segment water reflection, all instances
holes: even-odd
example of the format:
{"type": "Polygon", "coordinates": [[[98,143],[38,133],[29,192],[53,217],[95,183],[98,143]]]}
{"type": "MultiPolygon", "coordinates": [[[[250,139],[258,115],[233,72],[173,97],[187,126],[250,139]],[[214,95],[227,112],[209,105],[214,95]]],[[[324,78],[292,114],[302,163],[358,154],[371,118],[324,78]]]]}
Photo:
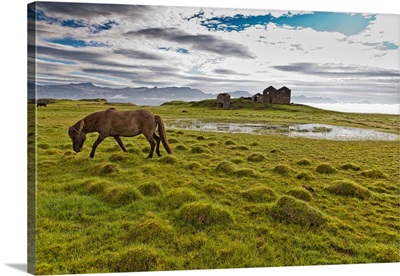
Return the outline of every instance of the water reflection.
{"type": "Polygon", "coordinates": [[[204,122],[200,120],[178,120],[167,123],[167,127],[173,129],[197,130],[215,132],[245,133],[252,134],[268,134],[285,135],[291,137],[298,137],[333,140],[384,140],[391,141],[398,140],[400,136],[395,134],[386,133],[369,129],[337,126],[321,124],[296,124],[287,126],[267,124],[250,124],[226,123],[204,122]]]}

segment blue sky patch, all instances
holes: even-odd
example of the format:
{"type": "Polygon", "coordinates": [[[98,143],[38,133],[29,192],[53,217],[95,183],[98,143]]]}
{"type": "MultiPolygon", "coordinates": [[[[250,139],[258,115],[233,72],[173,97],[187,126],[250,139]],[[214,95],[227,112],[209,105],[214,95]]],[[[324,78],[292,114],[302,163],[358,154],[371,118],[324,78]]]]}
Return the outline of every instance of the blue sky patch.
{"type": "Polygon", "coordinates": [[[50,42],[63,45],[70,46],[77,48],[88,47],[106,47],[108,46],[107,43],[92,41],[86,42],[88,41],[74,39],[72,38],[62,38],[58,39],[53,39],[48,41],[50,42]]]}
{"type": "Polygon", "coordinates": [[[393,43],[386,41],[384,41],[383,44],[383,50],[395,50],[399,49],[399,46],[393,43]]]}
{"type": "Polygon", "coordinates": [[[109,30],[115,26],[119,24],[112,20],[106,20],[100,24],[90,24],[84,20],[79,20],[62,18],[49,16],[41,10],[37,9],[36,12],[28,5],[28,18],[34,20],[39,21],[43,21],[49,24],[58,24],[62,26],[75,29],[80,28],[87,28],[92,33],[96,34],[102,31],[109,30]]]}
{"type": "Polygon", "coordinates": [[[175,51],[182,54],[189,54],[189,50],[183,48],[179,48],[175,51]]]}
{"type": "Polygon", "coordinates": [[[348,36],[357,34],[363,31],[370,23],[377,18],[374,16],[367,16],[360,14],[339,13],[331,12],[316,12],[308,14],[296,14],[294,15],[290,13],[277,17],[275,17],[270,14],[263,15],[247,16],[240,14],[238,14],[232,17],[215,17],[208,19],[203,19],[199,16],[194,16],[188,20],[195,18],[200,18],[202,27],[203,25],[210,30],[225,31],[231,32],[234,31],[242,31],[253,26],[259,25],[267,27],[268,23],[274,23],[279,26],[288,26],[296,28],[311,28],[317,31],[326,32],[338,32],[348,36]]]}
{"type": "Polygon", "coordinates": [[[77,63],[76,62],[68,60],[64,60],[51,58],[41,57],[37,57],[38,60],[42,60],[44,61],[56,63],[60,63],[68,65],[72,65],[77,63]]]}

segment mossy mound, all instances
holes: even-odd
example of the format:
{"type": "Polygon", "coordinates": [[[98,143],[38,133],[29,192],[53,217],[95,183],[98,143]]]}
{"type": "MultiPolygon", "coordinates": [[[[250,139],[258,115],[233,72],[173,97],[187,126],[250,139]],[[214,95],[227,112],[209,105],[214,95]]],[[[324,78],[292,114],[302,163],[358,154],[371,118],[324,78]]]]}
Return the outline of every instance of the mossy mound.
{"type": "Polygon", "coordinates": [[[51,148],[47,150],[46,153],[48,155],[61,155],[62,153],[62,151],[58,149],[54,148],[51,148]]]}
{"type": "Polygon", "coordinates": [[[234,222],[234,218],[232,214],[226,209],[220,206],[205,202],[194,202],[185,204],[180,208],[179,213],[179,218],[186,223],[188,223],[195,227],[200,228],[207,226],[218,224],[221,225],[226,225],[234,222]]]}
{"type": "Polygon", "coordinates": [[[89,194],[103,194],[107,188],[111,186],[111,183],[108,182],[104,180],[94,179],[87,181],[84,184],[84,186],[89,194]]]}
{"type": "Polygon", "coordinates": [[[294,170],[288,166],[286,165],[278,165],[272,170],[275,172],[281,175],[289,175],[289,174],[294,172],[294,170]]]}
{"type": "Polygon", "coordinates": [[[105,192],[105,200],[111,203],[116,204],[123,205],[131,203],[134,201],[142,199],[142,196],[139,191],[132,187],[126,186],[119,186],[121,187],[116,187],[109,189],[105,192]]]}
{"type": "Polygon", "coordinates": [[[117,162],[122,161],[128,158],[128,155],[127,154],[117,153],[112,155],[111,155],[109,159],[112,162],[117,162]]]}
{"type": "Polygon", "coordinates": [[[182,206],[183,204],[193,202],[197,200],[198,200],[198,195],[193,191],[187,188],[175,188],[177,189],[172,189],[167,193],[165,195],[162,200],[162,204],[167,206],[173,209],[176,209],[182,206]]]}
{"type": "Polygon", "coordinates": [[[274,206],[272,206],[271,211],[272,216],[274,219],[282,222],[291,223],[307,227],[317,227],[326,223],[327,220],[323,214],[318,210],[307,203],[301,200],[299,200],[293,197],[284,195],[285,196],[280,197],[274,206]]]}
{"type": "Polygon", "coordinates": [[[142,195],[147,196],[156,196],[162,194],[163,190],[161,186],[159,184],[155,183],[147,183],[140,185],[138,188],[142,195]]]}
{"type": "Polygon", "coordinates": [[[259,153],[255,153],[251,154],[251,155],[247,157],[247,160],[251,162],[261,162],[266,160],[266,158],[263,154],[259,153]]]}
{"type": "Polygon", "coordinates": [[[196,146],[192,148],[191,151],[191,152],[195,154],[206,153],[211,153],[211,151],[209,149],[202,146],[196,146]]]}
{"type": "Polygon", "coordinates": [[[148,246],[142,245],[134,246],[123,252],[113,261],[113,267],[116,272],[127,272],[150,271],[154,271],[161,270],[164,262],[162,257],[160,255],[155,249],[148,246]]]}
{"type": "Polygon", "coordinates": [[[361,186],[350,181],[345,180],[341,180],[339,181],[335,181],[331,186],[326,188],[327,191],[333,194],[338,195],[344,196],[355,197],[362,199],[369,197],[371,193],[368,189],[361,186]]]}
{"type": "Polygon", "coordinates": [[[118,168],[116,164],[108,163],[103,163],[94,166],[89,169],[89,171],[93,174],[101,175],[110,174],[117,172],[118,172],[118,168]]]}
{"type": "Polygon", "coordinates": [[[236,145],[236,143],[235,142],[231,140],[227,140],[226,142],[225,140],[225,145],[236,145]]]}
{"type": "Polygon", "coordinates": [[[306,190],[302,188],[293,188],[295,189],[291,189],[288,193],[288,195],[293,196],[293,197],[304,201],[309,202],[312,200],[312,196],[311,193],[306,190]]]}
{"type": "Polygon", "coordinates": [[[321,163],[323,164],[319,164],[316,168],[316,170],[318,173],[325,174],[332,174],[337,172],[337,171],[331,164],[325,163],[321,163]]]}
{"type": "Polygon", "coordinates": [[[146,217],[139,220],[130,226],[128,232],[128,240],[137,243],[143,243],[150,244],[154,242],[158,242],[161,240],[164,242],[171,242],[174,237],[174,230],[169,221],[163,220],[159,218],[154,216],[149,216],[151,217],[146,217]]]}
{"type": "Polygon", "coordinates": [[[233,163],[226,161],[222,161],[216,166],[216,170],[217,172],[226,173],[233,173],[235,171],[235,167],[233,163]]]}
{"type": "Polygon", "coordinates": [[[165,164],[171,164],[171,165],[176,163],[178,161],[176,157],[171,155],[166,155],[168,156],[165,156],[159,159],[159,162],[165,164]]]}
{"type": "Polygon", "coordinates": [[[202,166],[199,162],[193,161],[195,162],[190,162],[190,163],[186,165],[186,168],[190,170],[197,170],[202,168],[202,166]]]}
{"type": "Polygon", "coordinates": [[[178,139],[174,138],[169,138],[168,141],[170,144],[177,143],[179,142],[178,139]]]}
{"type": "Polygon", "coordinates": [[[241,169],[234,171],[234,175],[238,177],[253,177],[257,176],[256,172],[252,169],[249,169],[245,168],[246,169],[241,169]]]}
{"type": "Polygon", "coordinates": [[[175,148],[176,151],[187,151],[188,150],[187,147],[186,147],[183,145],[177,145],[175,148]]]}
{"type": "Polygon", "coordinates": [[[347,170],[360,171],[361,169],[361,167],[352,163],[347,163],[343,165],[340,168],[340,169],[347,170]]]}
{"type": "Polygon", "coordinates": [[[306,181],[315,179],[315,177],[311,172],[303,171],[301,172],[299,172],[296,176],[297,179],[308,180],[306,181]]]}
{"type": "Polygon", "coordinates": [[[385,174],[380,170],[378,169],[372,169],[368,170],[362,171],[361,175],[366,177],[373,178],[386,178],[385,174]]]}
{"type": "Polygon", "coordinates": [[[270,188],[262,186],[257,186],[259,187],[254,187],[240,192],[240,195],[248,201],[251,202],[257,203],[261,203],[270,202],[276,200],[277,196],[275,192],[270,188]]]}
{"type": "Polygon", "coordinates": [[[311,165],[311,161],[310,161],[307,159],[302,159],[298,161],[297,160],[296,164],[302,166],[307,166],[311,165]]]}

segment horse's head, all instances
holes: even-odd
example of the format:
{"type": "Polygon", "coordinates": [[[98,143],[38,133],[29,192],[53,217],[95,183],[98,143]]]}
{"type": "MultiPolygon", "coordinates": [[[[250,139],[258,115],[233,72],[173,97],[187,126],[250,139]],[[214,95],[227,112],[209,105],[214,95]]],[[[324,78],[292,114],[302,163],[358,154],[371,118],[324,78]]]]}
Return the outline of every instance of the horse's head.
{"type": "Polygon", "coordinates": [[[73,150],[78,153],[79,152],[80,152],[86,139],[86,135],[82,130],[84,126],[84,124],[83,119],[73,126],[70,126],[68,132],[70,138],[72,139],[73,143],[73,150]]]}

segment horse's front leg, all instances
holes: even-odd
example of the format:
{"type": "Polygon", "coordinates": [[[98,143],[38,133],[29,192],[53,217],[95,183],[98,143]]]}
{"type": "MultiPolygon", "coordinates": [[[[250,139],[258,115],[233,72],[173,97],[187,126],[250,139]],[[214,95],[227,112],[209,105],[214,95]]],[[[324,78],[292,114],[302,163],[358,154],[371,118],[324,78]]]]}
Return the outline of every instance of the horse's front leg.
{"type": "Polygon", "coordinates": [[[107,136],[99,134],[98,138],[97,139],[94,143],[92,147],[92,150],[90,154],[90,158],[94,158],[95,152],[95,151],[97,147],[107,136]]]}
{"type": "Polygon", "coordinates": [[[121,148],[124,152],[127,152],[126,148],[125,148],[123,143],[119,136],[115,135],[117,136],[113,136],[114,138],[117,142],[121,148]]]}

